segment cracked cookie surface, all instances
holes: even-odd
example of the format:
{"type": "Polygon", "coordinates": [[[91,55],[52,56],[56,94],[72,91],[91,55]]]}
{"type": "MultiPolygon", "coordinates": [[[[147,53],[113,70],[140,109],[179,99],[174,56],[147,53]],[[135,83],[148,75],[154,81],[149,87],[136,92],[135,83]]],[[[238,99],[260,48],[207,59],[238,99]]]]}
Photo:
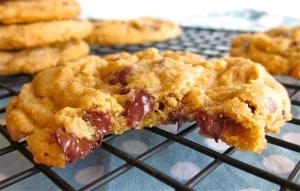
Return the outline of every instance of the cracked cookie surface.
{"type": "Polygon", "coordinates": [[[86,39],[89,44],[97,45],[110,46],[108,45],[140,44],[148,42],[154,42],[163,41],[178,37],[182,32],[181,28],[173,22],[168,20],[163,20],[155,18],[149,17],[143,17],[139,18],[126,20],[110,20],[94,21],[93,23],[94,29],[86,39]]]}
{"type": "Polygon", "coordinates": [[[251,33],[244,33],[237,36],[232,40],[230,52],[231,56],[239,56],[248,58],[263,65],[271,74],[280,75],[289,75],[297,79],[300,79],[300,26],[292,27],[287,27],[283,26],[270,29],[264,32],[249,34],[251,33]]]}
{"type": "Polygon", "coordinates": [[[138,129],[164,124],[173,123],[181,124],[186,121],[195,121],[200,128],[199,133],[204,136],[214,138],[216,141],[220,139],[240,150],[248,150],[259,153],[265,149],[266,145],[265,136],[267,132],[277,133],[287,120],[291,120],[290,107],[290,101],[285,88],[274,79],[261,65],[244,58],[222,58],[214,60],[205,60],[199,55],[187,52],[171,51],[158,52],[154,47],[131,54],[124,52],[101,57],[95,56],[88,56],[76,62],[68,62],[64,65],[45,70],[36,75],[32,82],[24,85],[19,95],[13,98],[7,108],[7,128],[14,141],[27,137],[28,146],[34,157],[35,162],[56,167],[63,167],[68,163],[83,158],[94,149],[100,146],[104,136],[110,134],[120,134],[133,128],[138,129]]]}

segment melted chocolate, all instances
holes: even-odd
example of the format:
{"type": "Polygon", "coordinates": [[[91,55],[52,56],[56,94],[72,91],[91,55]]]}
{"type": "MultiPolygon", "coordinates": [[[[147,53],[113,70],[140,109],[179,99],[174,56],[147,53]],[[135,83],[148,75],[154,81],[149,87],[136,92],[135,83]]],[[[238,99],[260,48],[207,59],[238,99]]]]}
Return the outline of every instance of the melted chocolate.
{"type": "Polygon", "coordinates": [[[154,98],[144,90],[136,90],[133,95],[131,99],[126,102],[126,112],[128,120],[128,125],[132,127],[136,127],[145,115],[150,112],[154,110],[154,98]]]}
{"type": "Polygon", "coordinates": [[[188,119],[188,117],[182,114],[174,113],[172,113],[168,116],[167,123],[177,123],[177,132],[182,126],[183,122],[186,122],[188,119]]]}
{"type": "Polygon", "coordinates": [[[107,113],[100,112],[95,110],[92,110],[87,112],[83,119],[88,122],[96,129],[95,132],[95,136],[94,140],[81,139],[77,138],[75,134],[65,132],[64,128],[62,127],[58,128],[55,135],[56,136],[56,140],[62,150],[65,154],[67,163],[68,162],[75,162],[76,160],[84,158],[88,154],[95,148],[100,146],[102,142],[103,138],[103,136],[107,133],[111,131],[112,127],[112,125],[109,114],[107,113]]]}
{"type": "Polygon", "coordinates": [[[229,123],[234,123],[231,119],[227,117],[220,114],[218,115],[212,115],[205,113],[207,112],[205,112],[201,111],[197,112],[195,116],[195,120],[198,126],[200,126],[199,134],[209,135],[212,136],[215,140],[217,143],[220,138],[226,127],[226,125],[229,125],[229,123]]]}
{"type": "Polygon", "coordinates": [[[68,162],[74,162],[79,159],[83,158],[88,154],[90,153],[92,149],[97,147],[100,146],[100,143],[96,141],[89,141],[86,139],[81,139],[77,138],[75,134],[71,133],[66,133],[63,127],[57,129],[56,134],[55,133],[57,142],[62,150],[65,154],[66,160],[68,162]]]}
{"type": "Polygon", "coordinates": [[[118,83],[120,83],[122,85],[127,85],[127,80],[131,73],[131,68],[127,67],[126,67],[121,70],[115,73],[113,73],[110,77],[110,81],[109,79],[110,84],[114,85],[118,83]]]}
{"type": "Polygon", "coordinates": [[[100,139],[101,137],[101,140],[103,136],[108,133],[112,130],[112,123],[110,117],[110,116],[108,113],[100,112],[96,110],[91,110],[87,112],[83,118],[85,121],[90,122],[90,124],[96,128],[96,140],[98,136],[101,135],[100,139]]]}

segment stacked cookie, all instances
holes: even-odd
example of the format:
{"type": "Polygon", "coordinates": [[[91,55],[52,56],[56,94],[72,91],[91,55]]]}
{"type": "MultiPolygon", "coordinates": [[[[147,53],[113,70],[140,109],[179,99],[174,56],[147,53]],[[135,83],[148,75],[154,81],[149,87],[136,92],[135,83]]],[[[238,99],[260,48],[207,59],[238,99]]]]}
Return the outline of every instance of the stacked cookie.
{"type": "Polygon", "coordinates": [[[22,73],[31,74],[57,65],[65,61],[74,61],[89,53],[89,45],[82,40],[92,31],[92,24],[88,21],[76,19],[80,12],[80,6],[76,0],[41,0],[37,1],[33,0],[21,0],[5,1],[0,1],[0,75],[15,74],[22,73]]]}

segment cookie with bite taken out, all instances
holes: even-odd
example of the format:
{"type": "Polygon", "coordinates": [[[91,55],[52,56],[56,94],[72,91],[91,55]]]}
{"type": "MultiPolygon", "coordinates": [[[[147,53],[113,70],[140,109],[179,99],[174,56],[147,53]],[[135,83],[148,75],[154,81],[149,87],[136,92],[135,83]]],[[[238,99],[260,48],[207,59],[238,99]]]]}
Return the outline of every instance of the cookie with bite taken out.
{"type": "Polygon", "coordinates": [[[13,98],[7,108],[7,128],[13,140],[19,140],[26,137],[28,145],[36,163],[60,167],[64,167],[68,163],[84,158],[94,149],[100,147],[104,136],[110,134],[121,134],[131,129],[138,129],[171,123],[181,123],[187,121],[194,121],[199,125],[201,135],[213,138],[217,141],[220,139],[229,145],[234,146],[240,150],[247,150],[258,153],[262,152],[266,147],[266,140],[265,136],[267,132],[279,132],[281,127],[291,118],[289,97],[284,87],[275,80],[261,65],[244,58],[222,58],[214,60],[205,60],[195,53],[176,51],[169,51],[159,52],[155,47],[131,54],[125,52],[102,56],[87,56],[75,62],[68,62],[64,65],[42,71],[35,76],[32,82],[24,85],[19,95],[13,98]]]}

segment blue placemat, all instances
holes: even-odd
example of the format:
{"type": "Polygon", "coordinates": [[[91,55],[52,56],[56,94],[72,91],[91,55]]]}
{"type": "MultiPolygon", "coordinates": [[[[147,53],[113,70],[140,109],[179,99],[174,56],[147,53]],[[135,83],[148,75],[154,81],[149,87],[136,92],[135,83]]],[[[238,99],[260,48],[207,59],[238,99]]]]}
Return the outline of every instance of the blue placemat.
{"type": "Polygon", "coordinates": [[[272,15],[266,12],[252,9],[247,9],[245,10],[229,10],[222,12],[214,12],[207,14],[197,14],[182,18],[177,21],[180,25],[185,26],[190,26],[206,28],[219,29],[231,30],[248,31],[263,31],[273,27],[281,25],[290,26],[300,25],[300,18],[285,17],[278,15],[272,15]]]}

